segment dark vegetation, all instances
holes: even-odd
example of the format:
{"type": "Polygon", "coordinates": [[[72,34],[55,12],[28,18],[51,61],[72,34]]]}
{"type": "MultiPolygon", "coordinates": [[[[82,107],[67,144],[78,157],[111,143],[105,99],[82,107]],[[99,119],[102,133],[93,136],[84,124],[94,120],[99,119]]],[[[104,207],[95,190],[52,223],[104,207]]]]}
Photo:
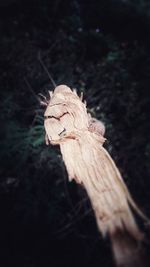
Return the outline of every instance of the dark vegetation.
{"type": "MultiPolygon", "coordinates": [[[[28,0],[24,1],[9,0],[1,1],[0,8],[0,89],[1,95],[0,130],[0,160],[1,164],[0,173],[0,241],[1,249],[0,266],[42,267],[51,266],[93,266],[113,266],[108,239],[103,241],[97,230],[93,214],[91,208],[84,191],[73,183],[68,183],[66,174],[58,148],[46,147],[44,139],[43,116],[44,109],[38,103],[38,92],[48,96],[47,91],[54,88],[46,72],[42,67],[39,60],[39,54],[56,84],[64,84],[77,88],[78,92],[83,92],[91,113],[105,123],[106,127],[107,148],[117,163],[134,198],[144,212],[150,217],[150,182],[149,178],[150,150],[150,121],[148,116],[150,101],[149,95],[150,85],[150,39],[150,2],[145,0],[133,0],[69,1],[28,0]]],[[[147,237],[150,230],[139,221],[147,237]]]]}

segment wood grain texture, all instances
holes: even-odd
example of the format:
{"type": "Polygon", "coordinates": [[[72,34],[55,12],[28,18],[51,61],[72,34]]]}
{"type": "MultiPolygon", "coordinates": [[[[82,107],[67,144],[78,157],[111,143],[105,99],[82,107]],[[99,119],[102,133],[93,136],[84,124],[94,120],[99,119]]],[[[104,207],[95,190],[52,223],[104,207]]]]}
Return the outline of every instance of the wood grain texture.
{"type": "MultiPolygon", "coordinates": [[[[115,233],[121,232],[128,233],[133,240],[140,241],[144,238],[136,223],[130,208],[131,205],[141,216],[144,216],[134,202],[123,180],[119,171],[110,155],[103,146],[105,140],[104,136],[105,128],[103,124],[90,116],[87,112],[86,104],[82,102],[82,96],[81,98],[77,95],[76,91],[72,91],[69,87],[62,85],[55,88],[54,92],[50,92],[51,98],[45,112],[45,126],[46,134],[50,144],[55,145],[60,145],[60,148],[65,165],[68,173],[68,177],[70,181],[73,179],[78,183],[83,185],[86,190],[91,202],[95,214],[98,227],[103,236],[110,235],[116,244],[112,243],[114,253],[118,265],[122,264],[122,258],[120,254],[121,248],[117,245],[120,241],[115,241],[122,236],[115,233]]],[[[125,244],[129,247],[129,244],[125,244]]]]}

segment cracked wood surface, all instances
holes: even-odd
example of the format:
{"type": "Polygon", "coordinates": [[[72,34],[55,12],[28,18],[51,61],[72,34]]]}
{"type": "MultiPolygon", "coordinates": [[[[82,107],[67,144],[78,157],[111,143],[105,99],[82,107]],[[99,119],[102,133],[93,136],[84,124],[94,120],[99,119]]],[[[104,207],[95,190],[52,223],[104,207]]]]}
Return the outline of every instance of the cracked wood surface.
{"type": "MultiPolygon", "coordinates": [[[[68,173],[68,177],[70,181],[73,179],[78,183],[84,186],[90,199],[96,218],[98,227],[104,237],[107,233],[113,236],[117,231],[128,232],[134,239],[139,241],[143,239],[143,235],[139,229],[136,223],[133,215],[130,206],[140,215],[144,217],[143,213],[138,208],[132,198],[123,180],[119,171],[110,155],[103,146],[105,140],[104,136],[105,128],[103,124],[90,116],[87,112],[86,105],[82,100],[82,95],[80,98],[75,91],[64,85],[61,85],[55,88],[54,92],[50,92],[50,100],[48,104],[44,115],[45,119],[44,124],[46,132],[46,143],[60,146],[61,153],[68,173]]],[[[120,253],[118,257],[117,261],[120,261],[120,253]]],[[[115,253],[116,247],[114,246],[115,253]]],[[[118,246],[117,249],[119,251],[118,246]]]]}

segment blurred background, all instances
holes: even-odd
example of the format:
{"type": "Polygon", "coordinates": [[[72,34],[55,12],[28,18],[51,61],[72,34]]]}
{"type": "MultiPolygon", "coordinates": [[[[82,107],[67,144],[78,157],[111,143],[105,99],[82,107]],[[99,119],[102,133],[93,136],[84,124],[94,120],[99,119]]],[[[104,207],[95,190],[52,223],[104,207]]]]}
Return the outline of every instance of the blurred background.
{"type": "MultiPolygon", "coordinates": [[[[111,267],[113,263],[108,239],[103,240],[97,229],[93,213],[86,194],[82,188],[73,182],[69,183],[58,147],[45,146],[45,134],[43,124],[43,118],[44,108],[39,105],[39,92],[48,98],[48,90],[53,90],[54,86],[50,78],[51,76],[56,84],[65,84],[73,88],[77,88],[78,93],[83,92],[88,105],[89,112],[97,118],[103,121],[106,127],[106,136],[107,140],[105,146],[117,164],[132,195],[143,212],[150,217],[150,171],[149,167],[150,161],[150,121],[149,117],[150,95],[150,2],[146,0],[40,0],[0,0],[0,92],[1,96],[0,107],[0,140],[1,144],[0,149],[0,244],[1,250],[0,263],[1,267],[10,266],[33,267],[62,266],[111,267]]],[[[150,229],[137,218],[139,223],[147,238],[145,246],[147,250],[150,246],[148,239],[150,229]]]]}

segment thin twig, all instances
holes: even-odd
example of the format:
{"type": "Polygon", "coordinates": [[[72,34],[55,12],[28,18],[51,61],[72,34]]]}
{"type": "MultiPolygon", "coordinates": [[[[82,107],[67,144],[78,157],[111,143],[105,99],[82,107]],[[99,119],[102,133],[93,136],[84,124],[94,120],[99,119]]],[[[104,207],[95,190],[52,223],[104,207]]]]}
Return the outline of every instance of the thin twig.
{"type": "Polygon", "coordinates": [[[62,235],[64,232],[64,234],[70,230],[72,226],[76,226],[74,225],[79,222],[83,219],[88,215],[91,213],[92,213],[92,209],[90,209],[92,208],[88,209],[85,213],[80,216],[79,215],[76,219],[76,216],[71,217],[70,222],[66,223],[65,225],[61,227],[56,231],[52,234],[56,235],[62,235]]]}
{"type": "Polygon", "coordinates": [[[38,54],[38,59],[43,68],[47,74],[55,89],[56,85],[57,86],[49,71],[48,70],[43,61],[41,58],[40,50],[38,54]]]}
{"type": "Polygon", "coordinates": [[[34,97],[38,102],[39,104],[40,102],[40,100],[35,93],[31,86],[26,77],[24,77],[24,80],[27,86],[27,87],[30,91],[34,97]]]}

